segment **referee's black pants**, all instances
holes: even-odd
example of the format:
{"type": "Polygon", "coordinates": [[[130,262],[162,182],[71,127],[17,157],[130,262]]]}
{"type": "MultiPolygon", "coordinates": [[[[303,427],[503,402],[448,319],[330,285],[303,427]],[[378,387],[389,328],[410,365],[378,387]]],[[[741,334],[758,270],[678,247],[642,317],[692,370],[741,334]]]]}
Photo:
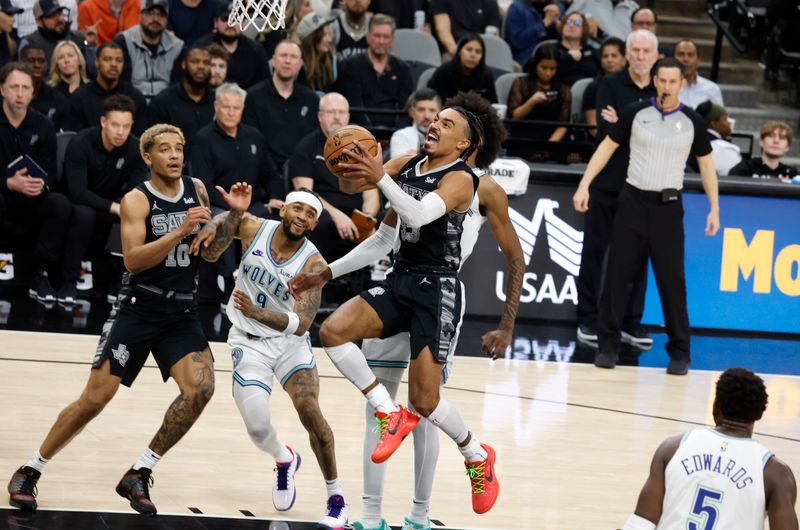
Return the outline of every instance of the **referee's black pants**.
{"type": "Polygon", "coordinates": [[[671,359],[690,360],[690,333],[686,300],[684,261],[684,237],[682,200],[679,193],[678,200],[666,203],[661,202],[661,192],[646,192],[626,184],[620,195],[617,213],[613,224],[603,291],[601,295],[598,325],[599,352],[618,355],[620,351],[620,334],[622,317],[631,291],[633,279],[650,257],[660,297],[668,338],[666,349],[671,359]]]}
{"type": "MultiPolygon", "coordinates": [[[[581,265],[577,282],[578,303],[577,316],[579,324],[596,321],[602,288],[603,273],[614,219],[618,205],[618,195],[598,190],[591,190],[589,202],[589,208],[585,215],[584,236],[581,258],[581,265]]],[[[622,324],[624,329],[634,329],[640,322],[643,314],[645,294],[647,283],[647,269],[645,261],[635,277],[622,324]]]]}

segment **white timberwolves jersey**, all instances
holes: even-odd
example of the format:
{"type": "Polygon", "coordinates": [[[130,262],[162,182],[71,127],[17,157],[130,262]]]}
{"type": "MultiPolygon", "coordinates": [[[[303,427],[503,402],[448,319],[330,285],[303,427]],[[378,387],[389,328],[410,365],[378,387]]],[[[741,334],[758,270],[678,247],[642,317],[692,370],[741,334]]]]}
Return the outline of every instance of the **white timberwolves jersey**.
{"type": "Polygon", "coordinates": [[[662,514],[657,530],[763,530],[766,513],[763,470],[772,454],[767,448],[751,438],[740,438],[727,436],[713,429],[697,429],[685,433],[675,454],[666,466],[665,475],[665,494],[662,514]]]}
{"type": "MultiPolygon", "coordinates": [[[[486,222],[486,218],[480,214],[478,190],[476,190],[462,225],[462,234],[460,242],[461,250],[461,268],[473,251],[478,238],[481,227],[486,222]]],[[[473,173],[479,178],[486,174],[484,171],[479,169],[473,169],[473,173]]]]}
{"type": "MultiPolygon", "coordinates": [[[[293,256],[281,264],[277,264],[271,256],[270,245],[274,235],[281,225],[280,221],[264,220],[251,244],[242,256],[235,287],[248,295],[256,306],[279,312],[292,312],[295,302],[286,285],[297,273],[301,272],[310,257],[318,252],[315,246],[306,239],[293,256]]],[[[227,315],[233,326],[246,333],[260,337],[282,336],[283,333],[245,316],[235,308],[232,296],[226,308],[227,315]]]]}

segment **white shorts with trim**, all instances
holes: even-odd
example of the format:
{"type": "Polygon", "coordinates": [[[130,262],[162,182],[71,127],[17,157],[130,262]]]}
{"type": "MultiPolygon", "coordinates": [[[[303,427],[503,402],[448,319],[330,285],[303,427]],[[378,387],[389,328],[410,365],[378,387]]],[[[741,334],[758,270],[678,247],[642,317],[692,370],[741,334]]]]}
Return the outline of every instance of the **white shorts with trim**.
{"type": "MultiPolygon", "coordinates": [[[[363,340],[361,349],[370,367],[391,368],[397,368],[404,371],[408,366],[411,355],[410,348],[410,336],[408,332],[403,332],[383,339],[376,338],[363,340]]],[[[466,303],[462,303],[460,317],[453,341],[442,372],[442,383],[444,385],[452,372],[455,352],[465,311],[466,303]]],[[[466,301],[465,285],[459,281],[462,292],[462,301],[466,301]]]]}
{"type": "Polygon", "coordinates": [[[228,338],[228,343],[231,353],[233,365],[233,381],[242,386],[257,386],[271,393],[273,385],[273,377],[277,378],[280,385],[284,386],[290,377],[299,370],[315,368],[316,364],[311,345],[309,333],[302,336],[288,335],[260,338],[252,337],[235,327],[231,327],[228,338]]]}

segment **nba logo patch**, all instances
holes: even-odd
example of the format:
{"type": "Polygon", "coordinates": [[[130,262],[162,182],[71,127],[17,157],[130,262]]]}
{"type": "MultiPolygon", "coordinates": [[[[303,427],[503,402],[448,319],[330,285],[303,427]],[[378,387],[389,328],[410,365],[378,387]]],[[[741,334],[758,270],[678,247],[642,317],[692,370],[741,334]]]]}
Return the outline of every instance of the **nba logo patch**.
{"type": "Polygon", "coordinates": [[[381,295],[385,293],[385,291],[383,287],[378,286],[370,289],[367,291],[374,297],[376,297],[381,295]]]}
{"type": "Polygon", "coordinates": [[[243,351],[240,347],[236,347],[231,350],[231,355],[234,369],[235,368],[236,368],[240,362],[243,356],[243,351]]]}

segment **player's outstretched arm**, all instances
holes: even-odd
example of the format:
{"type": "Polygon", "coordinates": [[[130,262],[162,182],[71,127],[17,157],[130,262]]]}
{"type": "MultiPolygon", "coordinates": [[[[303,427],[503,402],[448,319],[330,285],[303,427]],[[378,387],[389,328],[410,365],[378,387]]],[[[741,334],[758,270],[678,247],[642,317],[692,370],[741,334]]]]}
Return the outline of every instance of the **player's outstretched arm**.
{"type": "MultiPolygon", "coordinates": [[[[299,318],[299,324],[294,334],[302,337],[311,327],[321,304],[321,295],[323,284],[308,290],[307,290],[297,297],[294,306],[294,312],[299,318]]],[[[320,254],[316,254],[309,259],[301,272],[317,274],[328,268],[327,264],[320,254]]]]}
{"type": "Polygon", "coordinates": [[[665,491],[665,467],[675,453],[680,443],[681,435],[668,438],[663,442],[656,451],[651,462],[650,473],[640,493],[634,514],[628,520],[622,530],[640,530],[649,529],[654,530],[662,515],[662,508],[665,491]]]}
{"type": "Polygon", "coordinates": [[[765,466],[764,473],[766,504],[770,530],[798,530],[798,519],[794,508],[797,498],[797,486],[791,469],[784,463],[773,456],[765,466]]]}
{"type": "Polygon", "coordinates": [[[183,223],[176,229],[149,243],[145,243],[147,230],[146,219],[149,213],[149,203],[145,195],[141,191],[134,189],[127,193],[123,198],[120,204],[121,232],[124,265],[130,273],[136,275],[161,263],[172,249],[185,237],[191,234],[198,225],[211,219],[210,209],[205,206],[198,206],[189,209],[183,223]]]}
{"type": "Polygon", "coordinates": [[[479,192],[480,207],[486,211],[486,215],[495,237],[506,260],[506,300],[503,312],[497,329],[482,335],[482,350],[488,355],[495,359],[504,354],[513,339],[513,330],[518,309],[525,269],[524,258],[519,238],[508,214],[509,206],[508,199],[504,189],[500,186],[489,176],[484,176],[480,178],[479,192]]]}
{"type": "MultiPolygon", "coordinates": [[[[363,178],[356,179],[339,177],[339,187],[342,192],[352,194],[361,193],[375,188],[375,184],[369,182],[363,178]]],[[[384,172],[396,181],[400,174],[400,171],[404,165],[416,155],[416,153],[407,153],[391,159],[383,164],[384,172]]]]}
{"type": "Polygon", "coordinates": [[[332,278],[340,277],[371,264],[388,254],[393,249],[397,234],[397,215],[390,207],[377,230],[369,237],[344,256],[317,272],[301,272],[289,281],[287,285],[291,294],[297,298],[310,289],[321,288],[332,278]]]}
{"type": "Polygon", "coordinates": [[[256,230],[260,224],[254,219],[248,219],[247,208],[249,207],[252,194],[252,188],[249,184],[238,182],[231,186],[231,191],[226,193],[221,186],[216,187],[229,207],[230,211],[219,214],[207,224],[194,240],[190,249],[190,253],[195,255],[199,253],[209,262],[216,262],[220,256],[228,247],[234,238],[242,239],[246,235],[253,231],[254,225],[256,230]]]}

